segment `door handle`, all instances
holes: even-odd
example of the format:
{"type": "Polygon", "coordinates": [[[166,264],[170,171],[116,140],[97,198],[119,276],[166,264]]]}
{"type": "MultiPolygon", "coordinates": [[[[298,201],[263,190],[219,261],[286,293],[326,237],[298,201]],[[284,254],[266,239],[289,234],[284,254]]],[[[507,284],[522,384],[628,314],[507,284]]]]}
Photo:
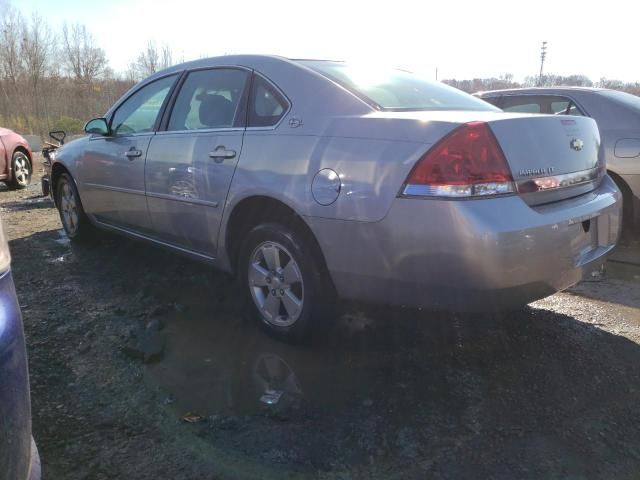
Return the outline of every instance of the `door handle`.
{"type": "Polygon", "coordinates": [[[236,155],[236,151],[232,150],[227,150],[225,146],[219,144],[214,150],[209,153],[209,157],[213,158],[216,163],[220,163],[226,159],[233,159],[236,155]]]}
{"type": "Polygon", "coordinates": [[[139,157],[142,155],[142,151],[140,150],[138,150],[133,147],[131,149],[125,152],[125,156],[132,160],[135,158],[139,157]]]}

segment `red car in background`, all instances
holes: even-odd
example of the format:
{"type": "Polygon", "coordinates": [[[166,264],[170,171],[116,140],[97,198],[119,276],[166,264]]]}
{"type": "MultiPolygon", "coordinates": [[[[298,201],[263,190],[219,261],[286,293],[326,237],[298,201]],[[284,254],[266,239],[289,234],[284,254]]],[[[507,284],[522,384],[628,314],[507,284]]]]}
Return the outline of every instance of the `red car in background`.
{"type": "Polygon", "coordinates": [[[29,185],[33,169],[33,159],[31,150],[26,140],[20,135],[8,129],[0,127],[0,181],[7,183],[10,187],[18,189],[24,188],[29,185]]]}

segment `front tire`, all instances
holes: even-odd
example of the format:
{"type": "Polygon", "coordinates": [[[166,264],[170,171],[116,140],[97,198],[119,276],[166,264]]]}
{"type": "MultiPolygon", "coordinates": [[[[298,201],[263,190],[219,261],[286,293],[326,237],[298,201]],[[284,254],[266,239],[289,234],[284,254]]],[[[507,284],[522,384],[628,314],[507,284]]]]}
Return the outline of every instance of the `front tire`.
{"type": "Polygon", "coordinates": [[[56,203],[60,216],[61,222],[66,233],[69,238],[74,241],[83,241],[90,238],[93,232],[93,228],[83,209],[78,192],[72,179],[68,174],[62,173],[57,181],[56,188],[56,203]]]}
{"type": "Polygon", "coordinates": [[[13,154],[12,161],[12,176],[11,187],[15,189],[23,189],[27,187],[31,181],[32,169],[31,162],[26,154],[21,151],[17,151],[13,154]]]}
{"type": "Polygon", "coordinates": [[[320,255],[309,236],[282,224],[270,223],[256,226],[248,233],[239,257],[238,274],[253,314],[262,325],[271,333],[281,338],[299,340],[308,340],[313,334],[329,327],[334,319],[335,299],[334,289],[328,278],[320,255]]]}

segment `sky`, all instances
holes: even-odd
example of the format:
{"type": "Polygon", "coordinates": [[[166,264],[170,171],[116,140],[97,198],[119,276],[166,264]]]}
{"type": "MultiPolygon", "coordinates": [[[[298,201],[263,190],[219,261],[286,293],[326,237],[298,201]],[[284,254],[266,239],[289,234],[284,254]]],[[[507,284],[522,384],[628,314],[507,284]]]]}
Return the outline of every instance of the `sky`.
{"type": "Polygon", "coordinates": [[[583,73],[595,81],[603,77],[628,81],[640,81],[638,22],[640,2],[613,0],[603,3],[570,0],[504,1],[500,0],[376,1],[322,0],[318,1],[256,0],[199,1],[195,0],[105,0],[11,0],[11,4],[27,16],[36,11],[57,31],[64,22],[85,24],[109,58],[110,66],[116,71],[124,71],[150,41],[171,46],[175,60],[240,53],[272,54],[295,58],[325,58],[382,63],[434,75],[438,69],[438,79],[488,77],[511,73],[519,80],[539,72],[541,41],[549,42],[544,72],[565,75],[583,73]]]}

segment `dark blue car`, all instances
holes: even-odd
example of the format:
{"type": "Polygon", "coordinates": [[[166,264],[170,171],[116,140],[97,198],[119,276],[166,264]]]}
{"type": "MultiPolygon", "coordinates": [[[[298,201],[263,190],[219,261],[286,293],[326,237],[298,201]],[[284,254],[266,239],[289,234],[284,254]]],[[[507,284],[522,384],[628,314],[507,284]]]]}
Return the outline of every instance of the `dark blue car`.
{"type": "Polygon", "coordinates": [[[6,239],[0,224],[0,480],[39,480],[41,476],[39,456],[31,435],[31,418],[29,384],[27,361],[21,314],[10,270],[10,257],[6,239]]]}

